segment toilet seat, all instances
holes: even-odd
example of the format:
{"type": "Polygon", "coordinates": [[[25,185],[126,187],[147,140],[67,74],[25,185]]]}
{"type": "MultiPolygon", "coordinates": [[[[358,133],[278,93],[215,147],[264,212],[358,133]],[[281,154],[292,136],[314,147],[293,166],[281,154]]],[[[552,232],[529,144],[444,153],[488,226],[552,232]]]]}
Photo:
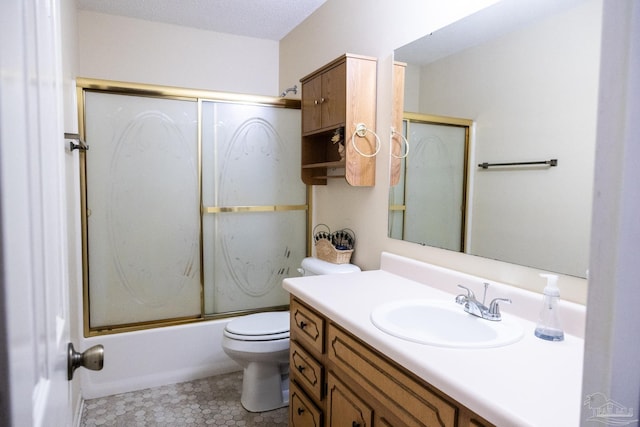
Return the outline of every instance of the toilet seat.
{"type": "Polygon", "coordinates": [[[237,318],[228,323],[224,330],[224,336],[233,339],[245,341],[268,341],[284,339],[289,339],[290,320],[288,311],[285,312],[272,312],[258,313],[237,318]]]}

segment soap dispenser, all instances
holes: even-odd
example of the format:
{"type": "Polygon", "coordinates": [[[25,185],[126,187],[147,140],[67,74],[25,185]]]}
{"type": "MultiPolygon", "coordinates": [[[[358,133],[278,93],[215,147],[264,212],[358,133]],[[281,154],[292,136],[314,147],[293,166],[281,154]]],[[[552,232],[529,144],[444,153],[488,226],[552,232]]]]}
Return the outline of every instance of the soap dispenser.
{"type": "Polygon", "coordinates": [[[540,317],[535,330],[535,335],[542,339],[550,341],[560,341],[564,340],[564,333],[562,329],[559,317],[559,312],[558,302],[560,295],[559,289],[557,285],[558,276],[553,274],[540,274],[540,276],[547,279],[547,284],[543,291],[543,305],[540,313],[540,317]]]}

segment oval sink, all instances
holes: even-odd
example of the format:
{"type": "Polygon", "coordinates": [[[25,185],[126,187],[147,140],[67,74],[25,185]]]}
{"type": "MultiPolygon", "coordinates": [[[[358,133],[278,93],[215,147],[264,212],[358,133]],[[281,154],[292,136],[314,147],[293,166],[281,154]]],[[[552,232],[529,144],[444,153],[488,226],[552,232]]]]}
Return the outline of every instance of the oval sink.
{"type": "Polygon", "coordinates": [[[371,314],[372,323],[378,328],[384,332],[399,338],[420,343],[444,347],[467,348],[487,348],[504,346],[518,341],[523,335],[523,327],[513,319],[503,317],[501,321],[491,321],[477,317],[465,312],[462,306],[452,301],[436,300],[400,300],[383,304],[374,309],[371,314]]]}

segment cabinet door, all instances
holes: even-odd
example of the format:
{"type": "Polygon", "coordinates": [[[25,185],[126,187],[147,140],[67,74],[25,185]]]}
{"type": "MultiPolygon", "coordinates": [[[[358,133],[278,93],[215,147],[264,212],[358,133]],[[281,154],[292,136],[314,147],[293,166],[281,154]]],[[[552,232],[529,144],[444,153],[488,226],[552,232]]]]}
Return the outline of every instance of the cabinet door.
{"type": "MultiPolygon", "coordinates": [[[[322,83],[322,93],[320,105],[321,107],[321,128],[327,128],[334,127],[344,123],[346,116],[346,105],[347,99],[346,86],[347,64],[344,62],[328,70],[321,75],[322,83]]],[[[357,100],[351,100],[351,102],[357,102],[357,100]]]]}
{"type": "Polygon", "coordinates": [[[373,410],[361,399],[330,373],[328,376],[327,427],[368,427],[372,426],[373,410]]]}
{"type": "Polygon", "coordinates": [[[320,128],[322,124],[321,119],[322,86],[322,76],[318,76],[302,84],[302,133],[311,132],[320,128]]]}
{"type": "Polygon", "coordinates": [[[290,420],[289,426],[293,427],[322,427],[322,412],[297,386],[294,382],[290,382],[290,406],[289,410],[290,420]]]}
{"type": "Polygon", "coordinates": [[[454,403],[445,399],[434,390],[415,380],[404,372],[402,368],[382,357],[349,334],[329,323],[327,345],[329,366],[334,365],[347,374],[350,380],[362,387],[377,401],[385,403],[386,409],[401,421],[405,426],[443,426],[452,427],[456,426],[456,416],[458,409],[454,403]]]}
{"type": "Polygon", "coordinates": [[[488,427],[493,425],[480,417],[464,407],[459,407],[459,416],[458,427],[488,427]]]}

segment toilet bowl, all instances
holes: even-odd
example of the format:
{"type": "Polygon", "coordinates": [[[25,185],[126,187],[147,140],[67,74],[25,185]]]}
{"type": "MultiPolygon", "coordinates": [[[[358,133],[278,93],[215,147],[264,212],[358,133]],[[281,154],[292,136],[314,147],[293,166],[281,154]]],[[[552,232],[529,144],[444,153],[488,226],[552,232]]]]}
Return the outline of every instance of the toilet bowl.
{"type": "Polygon", "coordinates": [[[250,412],[263,412],[283,407],[288,405],[288,397],[289,325],[289,311],[284,312],[269,312],[252,314],[236,318],[227,324],[223,332],[222,347],[225,353],[244,368],[241,399],[242,406],[250,412]]]}
{"type": "MultiPolygon", "coordinates": [[[[283,312],[268,312],[252,314],[236,318],[228,323],[223,331],[222,348],[226,354],[243,368],[243,377],[241,403],[249,412],[263,412],[287,406],[289,402],[289,342],[290,314],[288,310],[283,312]]],[[[334,264],[311,257],[303,259],[300,272],[304,276],[361,271],[357,266],[350,264],[334,264]]]]}

